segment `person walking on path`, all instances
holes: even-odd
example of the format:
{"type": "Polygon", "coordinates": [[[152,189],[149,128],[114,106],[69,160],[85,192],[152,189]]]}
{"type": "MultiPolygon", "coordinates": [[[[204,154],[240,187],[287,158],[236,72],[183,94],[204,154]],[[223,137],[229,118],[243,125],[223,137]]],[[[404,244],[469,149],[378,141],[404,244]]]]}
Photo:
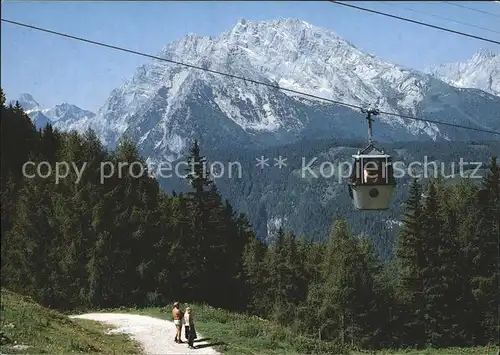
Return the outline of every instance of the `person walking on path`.
{"type": "Polygon", "coordinates": [[[194,349],[193,345],[194,341],[197,337],[194,325],[194,320],[192,310],[190,307],[187,307],[184,315],[185,331],[185,335],[188,341],[188,348],[190,349],[194,349]]]}
{"type": "Polygon", "coordinates": [[[176,335],[174,341],[177,343],[183,343],[181,339],[182,329],[182,325],[183,313],[180,309],[180,305],[179,302],[175,302],[173,306],[175,307],[172,310],[172,315],[173,321],[176,327],[176,335]]]}

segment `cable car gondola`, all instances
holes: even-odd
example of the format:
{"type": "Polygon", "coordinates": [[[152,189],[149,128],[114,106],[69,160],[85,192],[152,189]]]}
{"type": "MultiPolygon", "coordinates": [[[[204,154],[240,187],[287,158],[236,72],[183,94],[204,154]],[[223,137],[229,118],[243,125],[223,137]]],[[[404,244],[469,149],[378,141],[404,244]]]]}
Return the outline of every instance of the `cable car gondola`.
{"type": "Polygon", "coordinates": [[[392,164],[392,157],[375,147],[372,140],[372,115],[379,115],[379,110],[362,110],[362,112],[367,114],[369,139],[368,145],[362,150],[353,156],[353,167],[348,184],[349,194],[353,202],[354,207],[359,210],[386,210],[390,207],[396,186],[392,164]]]}

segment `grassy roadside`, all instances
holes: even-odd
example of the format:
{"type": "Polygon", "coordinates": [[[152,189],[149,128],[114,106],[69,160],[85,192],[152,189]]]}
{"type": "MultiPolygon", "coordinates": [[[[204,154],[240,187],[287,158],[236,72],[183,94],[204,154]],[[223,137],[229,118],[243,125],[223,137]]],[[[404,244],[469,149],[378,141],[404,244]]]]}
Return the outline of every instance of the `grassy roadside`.
{"type": "MultiPolygon", "coordinates": [[[[202,334],[203,338],[209,338],[208,343],[213,344],[215,349],[226,355],[257,355],[272,355],[335,354],[342,354],[336,348],[327,343],[322,342],[296,335],[286,328],[277,326],[268,321],[254,317],[233,313],[223,310],[201,305],[190,305],[195,315],[197,331],[202,334]]],[[[487,347],[476,347],[474,348],[459,348],[418,350],[378,351],[375,355],[488,355],[487,347]]],[[[134,309],[127,309],[106,310],[106,312],[119,312],[140,314],[170,320],[170,308],[163,310],[156,308],[134,309]]],[[[374,353],[351,351],[343,354],[356,355],[369,355],[374,353]]],[[[490,349],[489,355],[495,355],[499,347],[494,347],[490,349]]],[[[183,307],[188,306],[183,303],[183,307]]]]}
{"type": "MultiPolygon", "coordinates": [[[[285,355],[322,354],[343,354],[336,347],[329,343],[316,341],[302,336],[298,336],[289,330],[275,325],[268,321],[261,319],[201,305],[190,305],[193,309],[196,325],[196,329],[213,348],[226,355],[285,355]]],[[[162,310],[158,308],[132,309],[105,309],[97,312],[114,312],[131,313],[152,316],[157,318],[171,320],[170,309],[162,310]]],[[[182,308],[188,305],[183,303],[182,308]]]]}
{"type": "MultiPolygon", "coordinates": [[[[78,319],[71,319],[55,311],[42,307],[30,299],[2,289],[1,294],[1,337],[0,354],[65,354],[69,353],[92,354],[141,354],[140,347],[125,335],[107,335],[106,331],[109,327],[96,322],[78,319]]],[[[227,355],[257,355],[348,354],[330,344],[299,336],[284,327],[277,326],[266,320],[200,305],[191,305],[194,309],[198,331],[214,348],[227,355]]],[[[375,355],[488,355],[487,347],[477,347],[475,348],[460,348],[399,351],[378,351],[375,355]]],[[[102,312],[115,312],[140,314],[170,320],[170,309],[148,308],[143,309],[121,308],[117,309],[98,310],[102,312]]],[[[495,355],[499,348],[495,347],[490,349],[489,355],[495,355]]],[[[369,352],[353,352],[349,355],[369,355],[369,352]]]]}
{"type": "Polygon", "coordinates": [[[123,334],[107,335],[106,331],[109,327],[87,320],[71,319],[55,311],[43,307],[32,300],[1,288],[1,334],[0,353],[5,354],[59,354],[78,353],[107,355],[108,354],[142,354],[139,346],[123,334]]]}
{"type": "MultiPolygon", "coordinates": [[[[415,350],[411,350],[403,351],[405,350],[393,351],[379,351],[374,355],[488,355],[488,347],[484,347],[464,348],[455,348],[437,349],[415,350]]],[[[491,347],[489,353],[489,355],[496,355],[499,347],[491,347]]],[[[369,355],[369,352],[354,352],[350,355],[369,355]]]]}

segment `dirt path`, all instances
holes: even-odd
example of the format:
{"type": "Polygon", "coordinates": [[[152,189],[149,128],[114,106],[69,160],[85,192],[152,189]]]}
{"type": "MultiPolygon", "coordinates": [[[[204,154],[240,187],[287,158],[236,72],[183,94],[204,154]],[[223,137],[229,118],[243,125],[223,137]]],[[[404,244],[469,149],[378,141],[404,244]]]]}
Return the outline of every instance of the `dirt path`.
{"type": "MultiPolygon", "coordinates": [[[[220,354],[208,345],[203,339],[201,335],[197,332],[198,338],[194,345],[197,349],[188,349],[187,343],[181,344],[174,343],[175,331],[175,326],[172,322],[152,317],[132,314],[112,313],[93,313],[73,316],[70,318],[82,318],[102,322],[117,327],[110,332],[118,332],[128,334],[135,340],[139,342],[142,346],[146,355],[174,355],[187,354],[210,355],[220,354]]],[[[184,333],[181,338],[184,342],[184,333]]]]}

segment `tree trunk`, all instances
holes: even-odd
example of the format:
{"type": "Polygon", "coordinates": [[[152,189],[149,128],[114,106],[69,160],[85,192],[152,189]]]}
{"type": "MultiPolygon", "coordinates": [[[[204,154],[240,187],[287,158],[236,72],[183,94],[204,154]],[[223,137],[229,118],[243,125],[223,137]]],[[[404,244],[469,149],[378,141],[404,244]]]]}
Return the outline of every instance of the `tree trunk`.
{"type": "Polygon", "coordinates": [[[342,311],[341,320],[341,342],[343,346],[344,344],[344,338],[345,340],[344,335],[344,314],[342,311]]]}

